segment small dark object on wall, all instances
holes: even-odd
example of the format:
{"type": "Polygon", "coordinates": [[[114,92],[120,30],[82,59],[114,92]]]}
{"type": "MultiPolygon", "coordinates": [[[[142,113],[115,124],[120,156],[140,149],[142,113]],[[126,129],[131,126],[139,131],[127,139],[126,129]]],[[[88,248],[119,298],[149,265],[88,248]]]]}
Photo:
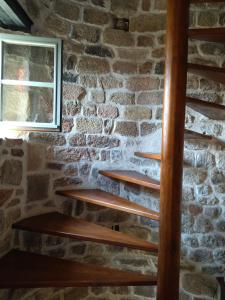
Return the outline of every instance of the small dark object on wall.
{"type": "Polygon", "coordinates": [[[117,17],[113,18],[113,28],[118,30],[129,31],[129,19],[125,18],[115,18],[117,17]]]}

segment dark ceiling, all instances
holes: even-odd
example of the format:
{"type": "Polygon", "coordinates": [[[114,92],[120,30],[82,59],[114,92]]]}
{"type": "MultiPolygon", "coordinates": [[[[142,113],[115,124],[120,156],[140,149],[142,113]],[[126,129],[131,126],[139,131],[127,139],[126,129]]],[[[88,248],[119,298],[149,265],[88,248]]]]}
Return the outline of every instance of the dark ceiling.
{"type": "Polygon", "coordinates": [[[8,29],[17,30],[30,31],[31,25],[32,27],[32,22],[23,9],[19,3],[15,0],[0,0],[0,26],[8,29]]]}

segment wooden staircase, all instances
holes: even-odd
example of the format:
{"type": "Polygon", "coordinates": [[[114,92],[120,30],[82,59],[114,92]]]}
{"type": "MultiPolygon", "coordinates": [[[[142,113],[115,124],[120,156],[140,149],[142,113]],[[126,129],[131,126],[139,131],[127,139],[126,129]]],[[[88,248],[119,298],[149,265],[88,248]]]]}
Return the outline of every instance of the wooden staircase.
{"type": "MultiPolygon", "coordinates": [[[[221,105],[207,102],[186,96],[186,85],[187,71],[224,84],[225,80],[225,69],[193,64],[187,64],[187,44],[188,38],[216,42],[225,42],[225,29],[221,28],[215,29],[192,29],[187,31],[188,8],[189,0],[169,0],[168,13],[168,40],[166,68],[167,79],[165,85],[163,139],[162,153],[148,153],[136,152],[135,155],[141,158],[152,159],[161,162],[161,182],[132,170],[99,170],[100,174],[109,178],[155,190],[160,192],[161,205],[159,213],[115,195],[96,189],[70,190],[56,191],[57,195],[68,198],[72,201],[77,200],[103,207],[148,218],[160,222],[160,245],[146,241],[76,218],[77,219],[55,212],[28,218],[20,221],[13,225],[14,229],[53,235],[141,250],[159,254],[159,268],[158,277],[122,271],[69,261],[31,253],[13,250],[0,260],[0,288],[21,288],[103,286],[158,285],[158,300],[177,300],[179,289],[180,231],[180,209],[182,185],[183,145],[184,139],[193,140],[200,139],[210,143],[212,137],[184,129],[184,119],[186,106],[209,118],[216,120],[225,120],[225,107],[221,105]]],[[[195,0],[194,3],[202,3],[207,1],[201,0],[195,0]]]]}
{"type": "Polygon", "coordinates": [[[63,288],[67,287],[110,286],[127,286],[134,285],[132,286],[155,285],[156,283],[156,278],[151,276],[126,272],[108,268],[99,267],[95,265],[82,264],[46,256],[40,255],[14,250],[13,250],[0,260],[0,288],[21,288],[58,287],[63,288]]]}

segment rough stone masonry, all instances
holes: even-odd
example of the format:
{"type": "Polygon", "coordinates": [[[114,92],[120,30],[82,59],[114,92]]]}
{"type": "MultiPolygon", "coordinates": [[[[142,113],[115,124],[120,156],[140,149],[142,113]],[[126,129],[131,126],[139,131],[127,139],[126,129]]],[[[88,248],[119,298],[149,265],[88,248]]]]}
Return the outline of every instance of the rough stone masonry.
{"type": "MultiPolygon", "coordinates": [[[[158,241],[158,225],[146,219],[133,216],[55,196],[55,190],[64,188],[99,187],[105,190],[122,196],[153,209],[159,209],[159,195],[153,191],[119,183],[98,175],[98,170],[108,168],[133,169],[159,179],[160,165],[156,162],[134,157],[134,151],[160,151],[163,88],[164,76],[166,13],[166,0],[19,0],[34,22],[33,33],[40,36],[54,36],[62,38],[64,42],[63,63],[63,133],[21,133],[17,139],[3,138],[0,143],[0,254],[4,254],[13,246],[18,248],[63,258],[147,273],[157,273],[157,258],[144,252],[32,233],[12,232],[11,227],[12,223],[19,219],[56,209],[68,215],[79,216],[93,222],[110,227],[118,225],[121,231],[149,240],[158,241]],[[129,30],[115,29],[115,18],[129,19],[129,30]]],[[[205,132],[217,138],[213,143],[195,142],[185,142],[185,154],[182,221],[182,263],[180,300],[217,299],[218,287],[214,279],[215,275],[224,276],[225,268],[225,158],[224,150],[225,127],[223,122],[209,120],[188,108],[186,121],[187,127],[200,132],[205,132]]],[[[0,300],[36,300],[40,299],[53,300],[134,300],[155,299],[154,287],[108,288],[5,290],[0,292],[0,300]]],[[[198,4],[191,6],[190,23],[192,27],[204,27],[225,26],[225,4],[198,4]]],[[[225,45],[215,44],[191,41],[189,49],[189,61],[223,67],[224,63],[225,45]]],[[[188,76],[188,93],[209,101],[224,104],[224,90],[222,85],[196,76],[188,76]]]]}

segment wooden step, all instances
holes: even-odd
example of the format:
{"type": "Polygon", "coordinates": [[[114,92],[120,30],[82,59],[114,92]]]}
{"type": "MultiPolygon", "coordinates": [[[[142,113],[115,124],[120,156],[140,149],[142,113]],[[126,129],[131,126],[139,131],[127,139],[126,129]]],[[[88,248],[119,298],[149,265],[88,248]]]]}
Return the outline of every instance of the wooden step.
{"type": "Polygon", "coordinates": [[[152,276],[106,268],[94,265],[84,264],[68,261],[61,259],[14,250],[13,250],[0,259],[0,289],[35,288],[43,288],[47,287],[56,288],[77,287],[100,286],[151,286],[157,283],[156,278],[152,276]]]}
{"type": "MultiPolygon", "coordinates": [[[[225,28],[204,28],[200,29],[190,29],[189,32],[189,37],[192,39],[202,40],[205,41],[221,43],[225,43],[225,28]]],[[[225,4],[225,1],[224,2],[225,4]]]]}
{"type": "Polygon", "coordinates": [[[150,243],[128,235],[120,232],[114,231],[105,227],[100,226],[80,219],[77,219],[55,212],[42,215],[32,217],[18,222],[13,225],[13,228],[28,231],[54,235],[78,239],[81,240],[97,242],[105,244],[115,245],[120,246],[124,246],[130,248],[154,252],[158,252],[158,245],[150,243]]]}
{"type": "Polygon", "coordinates": [[[189,63],[188,66],[188,72],[197,75],[216,81],[220,83],[225,84],[225,68],[222,68],[207,66],[197,64],[193,64],[189,63]]]}
{"type": "Polygon", "coordinates": [[[124,171],[118,170],[103,170],[99,171],[100,174],[111,178],[123,181],[130,183],[135,184],[149,188],[155,189],[158,190],[160,189],[160,185],[159,181],[156,180],[148,177],[148,176],[142,174],[135,171],[130,171],[122,170],[124,171]]]}
{"type": "Polygon", "coordinates": [[[216,120],[225,120],[225,106],[214,103],[208,102],[202,100],[189,97],[187,97],[187,106],[200,113],[211,119],[216,120]]]}
{"type": "Polygon", "coordinates": [[[185,129],[185,140],[205,140],[207,141],[212,140],[212,137],[210,136],[195,132],[194,131],[185,129]]]}
{"type": "Polygon", "coordinates": [[[135,203],[109,193],[100,190],[94,189],[84,189],[82,190],[73,190],[61,191],[57,191],[56,194],[74,199],[101,206],[133,214],[146,217],[155,220],[159,220],[159,213],[156,212],[135,203]]]}
{"type": "Polygon", "coordinates": [[[154,153],[140,152],[135,152],[135,155],[139,157],[144,158],[155,160],[161,161],[161,155],[159,154],[154,153]]]}

